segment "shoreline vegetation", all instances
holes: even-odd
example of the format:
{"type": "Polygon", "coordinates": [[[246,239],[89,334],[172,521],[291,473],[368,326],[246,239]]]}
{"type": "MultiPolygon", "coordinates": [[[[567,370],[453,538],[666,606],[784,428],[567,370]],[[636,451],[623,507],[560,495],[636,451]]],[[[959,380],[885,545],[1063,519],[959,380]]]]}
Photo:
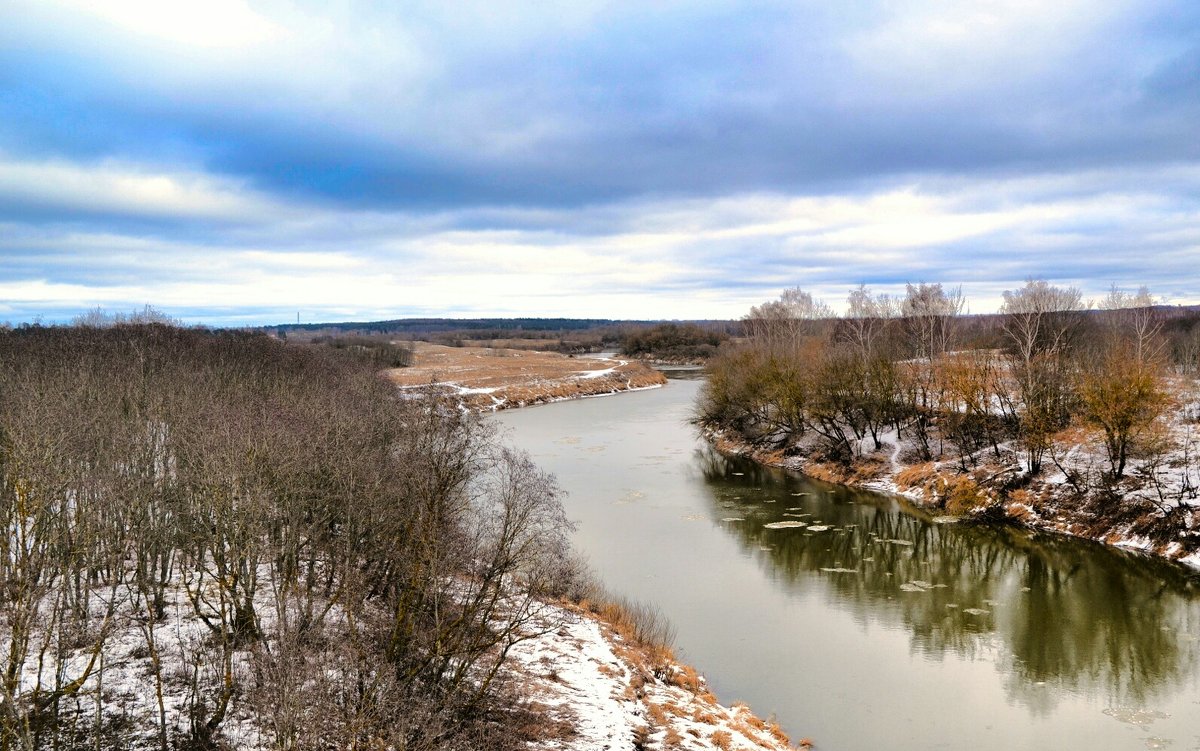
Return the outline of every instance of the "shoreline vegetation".
{"type": "Polygon", "coordinates": [[[1200,477],[1200,385],[1197,380],[1200,330],[1194,310],[1170,319],[1144,288],[1132,294],[1114,288],[1100,304],[1084,301],[1077,290],[1031,279],[1021,288],[1007,292],[1000,315],[965,317],[962,293],[935,285],[909,285],[905,298],[872,295],[864,286],[851,292],[845,318],[798,288],[751,310],[743,321],[749,337],[725,348],[710,362],[695,421],[719,450],[836,483],[900,494],[936,514],[939,519],[1011,524],[1072,535],[1200,567],[1200,514],[1196,513],[1200,477]]]}

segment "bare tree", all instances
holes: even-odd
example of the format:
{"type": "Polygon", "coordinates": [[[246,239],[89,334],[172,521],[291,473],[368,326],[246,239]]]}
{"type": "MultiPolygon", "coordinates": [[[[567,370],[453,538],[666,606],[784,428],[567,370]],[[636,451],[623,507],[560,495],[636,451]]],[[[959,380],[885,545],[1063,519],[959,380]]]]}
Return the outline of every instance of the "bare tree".
{"type": "Polygon", "coordinates": [[[1075,287],[1056,287],[1041,279],[1029,279],[1021,289],[1004,291],[1001,326],[1008,344],[1010,371],[1015,388],[1019,429],[1030,474],[1039,474],[1053,435],[1070,421],[1071,394],[1070,361],[1074,335],[1080,328],[1082,311],[1086,309],[1081,292],[1075,287]]]}
{"type": "Polygon", "coordinates": [[[785,346],[796,346],[802,338],[814,335],[817,331],[817,322],[834,319],[833,310],[822,301],[816,299],[808,292],[797,287],[784,290],[778,299],[753,307],[743,319],[752,338],[774,347],[785,346]]]}
{"type": "Polygon", "coordinates": [[[847,313],[840,328],[841,339],[855,348],[864,360],[868,361],[879,354],[880,344],[885,337],[893,322],[900,314],[901,302],[885,294],[872,295],[866,285],[861,285],[849,292],[847,303],[847,313]]]}
{"type": "Polygon", "coordinates": [[[940,283],[932,284],[921,283],[915,286],[911,284],[906,285],[906,295],[901,304],[903,320],[913,352],[916,357],[930,362],[952,348],[956,332],[956,319],[964,311],[965,301],[960,287],[947,291],[940,283]]]}

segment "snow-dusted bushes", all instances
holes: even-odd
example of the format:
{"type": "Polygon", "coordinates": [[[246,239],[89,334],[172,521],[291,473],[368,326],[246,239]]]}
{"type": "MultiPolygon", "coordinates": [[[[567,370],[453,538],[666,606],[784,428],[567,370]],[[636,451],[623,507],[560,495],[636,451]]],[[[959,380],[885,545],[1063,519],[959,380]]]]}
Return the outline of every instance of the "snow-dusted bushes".
{"type": "MultiPolygon", "coordinates": [[[[804,292],[789,290],[777,301],[754,308],[746,319],[749,341],[725,348],[711,363],[697,409],[699,423],[762,450],[802,456],[847,480],[856,477],[855,465],[881,449],[884,435],[894,444],[893,463],[936,462],[940,471],[974,473],[986,464],[995,470],[996,491],[1060,472],[1079,497],[1129,495],[1131,484],[1153,489],[1164,508],[1194,496],[1191,440],[1181,431],[1193,400],[1188,377],[1168,378],[1171,368],[1186,370],[1177,344],[1190,314],[1182,310],[1170,319],[1144,288],[1133,295],[1114,288],[1095,311],[1075,289],[1033,280],[1005,294],[1000,314],[967,319],[961,294],[938,285],[909,285],[904,299],[894,299],[860,288],[851,292],[847,316],[839,318],[804,292]],[[1075,460],[1085,454],[1104,456],[1107,465],[1093,470],[1075,460]],[[1088,451],[1075,451],[1068,435],[1083,435],[1088,451]]],[[[954,505],[970,508],[984,502],[963,492],[954,505]]]]}

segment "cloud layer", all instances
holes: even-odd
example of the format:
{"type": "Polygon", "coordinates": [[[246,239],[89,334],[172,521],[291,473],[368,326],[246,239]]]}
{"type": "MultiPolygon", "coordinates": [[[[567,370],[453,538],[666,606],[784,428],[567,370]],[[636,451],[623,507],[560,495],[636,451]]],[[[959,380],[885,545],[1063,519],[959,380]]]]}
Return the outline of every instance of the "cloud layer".
{"type": "Polygon", "coordinates": [[[118,0],[103,3],[14,1],[0,10],[0,320],[59,319],[94,305],[121,308],[149,302],[190,320],[244,322],[418,315],[563,315],[617,317],[734,317],[785,286],[802,285],[836,302],[859,281],[887,291],[917,280],[962,282],[976,309],[994,309],[1001,291],[1037,274],[1099,292],[1111,283],[1146,284],[1173,302],[1200,302],[1193,278],[1200,255],[1200,9],[1184,2],[886,2],[846,5],[813,2],[545,3],[313,4],[224,0],[191,6],[118,0]]]}

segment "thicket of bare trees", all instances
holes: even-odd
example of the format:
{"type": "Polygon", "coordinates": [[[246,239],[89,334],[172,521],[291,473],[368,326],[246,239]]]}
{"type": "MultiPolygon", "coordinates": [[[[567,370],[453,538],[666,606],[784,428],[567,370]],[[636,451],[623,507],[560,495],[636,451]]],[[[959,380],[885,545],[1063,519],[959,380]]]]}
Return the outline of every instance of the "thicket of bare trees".
{"type": "Polygon", "coordinates": [[[118,325],[106,327],[25,328],[0,333],[0,748],[217,748],[234,704],[252,708],[275,747],[290,749],[503,747],[509,738],[499,669],[511,645],[531,635],[540,597],[563,585],[567,563],[564,519],[554,483],[522,456],[500,449],[479,422],[433,401],[402,399],[363,362],[320,348],[288,346],[259,335],[202,332],[161,325],[118,325]],[[106,680],[106,667],[132,657],[113,652],[113,634],[133,628],[140,639],[137,654],[150,666],[142,689],[155,694],[154,738],[129,738],[106,680]],[[201,624],[202,639],[170,639],[184,620],[201,624]]]}
{"type": "Polygon", "coordinates": [[[1172,407],[1171,366],[1180,374],[1195,366],[1190,334],[1166,336],[1162,311],[1144,288],[1132,294],[1115,289],[1097,305],[1085,300],[1078,289],[1033,280],[1005,294],[1000,314],[967,318],[962,292],[935,284],[909,285],[901,300],[860,288],[850,291],[845,317],[835,317],[827,306],[801,290],[787,290],[779,300],[754,307],[744,321],[750,343],[728,348],[713,363],[698,409],[700,422],[735,432],[746,440],[788,450],[811,450],[815,433],[817,453],[827,459],[847,463],[879,447],[885,433],[914,447],[909,461],[955,459],[965,472],[987,459],[1000,460],[1006,451],[1019,454],[1021,475],[1036,478],[1051,459],[1081,491],[1112,486],[1126,477],[1134,454],[1152,463],[1172,448],[1162,420],[1172,407]],[[1071,425],[1093,433],[1108,462],[1089,479],[1062,467],[1058,438],[1071,425]]]}

